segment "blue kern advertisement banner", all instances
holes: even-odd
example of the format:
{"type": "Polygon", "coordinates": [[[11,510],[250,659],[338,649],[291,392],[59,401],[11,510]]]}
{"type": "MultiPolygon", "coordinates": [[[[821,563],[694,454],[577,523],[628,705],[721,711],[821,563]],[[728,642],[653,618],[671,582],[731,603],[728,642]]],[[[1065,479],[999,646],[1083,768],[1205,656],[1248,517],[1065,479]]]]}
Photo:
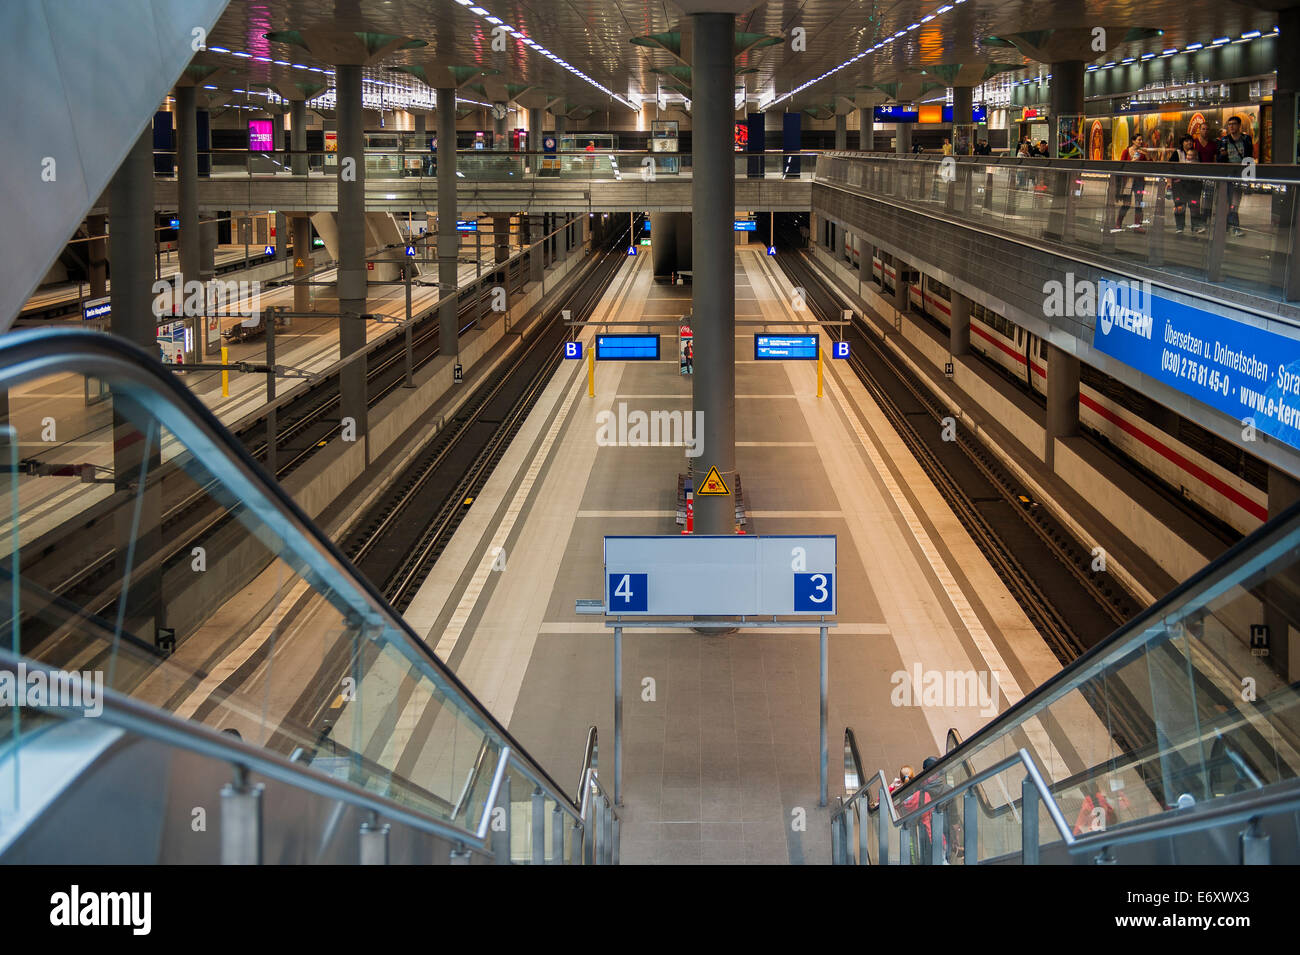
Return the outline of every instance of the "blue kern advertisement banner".
{"type": "Polygon", "coordinates": [[[1148,285],[1108,282],[1098,282],[1097,318],[1092,347],[1242,422],[1252,418],[1256,429],[1294,447],[1300,447],[1300,340],[1265,330],[1153,294],[1148,285]]]}

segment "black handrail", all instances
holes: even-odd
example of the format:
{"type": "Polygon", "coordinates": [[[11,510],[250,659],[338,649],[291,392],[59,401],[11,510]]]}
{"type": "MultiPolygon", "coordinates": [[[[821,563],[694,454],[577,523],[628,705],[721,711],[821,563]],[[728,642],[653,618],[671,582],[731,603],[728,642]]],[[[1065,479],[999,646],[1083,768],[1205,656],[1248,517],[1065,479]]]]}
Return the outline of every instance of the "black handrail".
{"type": "Polygon", "coordinates": [[[562,787],[542,769],[420,637],[390,607],[378,591],[287,494],[242,445],[235,441],[210,409],[149,353],[122,338],[102,332],[76,329],[35,329],[12,332],[0,338],[0,369],[22,368],[29,364],[39,372],[51,356],[59,355],[61,371],[76,371],[76,357],[121,363],[204,431],[211,447],[258,482],[261,491],[300,533],[308,538],[351,578],[353,585],[384,613],[387,622],[462,699],[466,707],[510,749],[514,757],[552,790],[556,799],[564,799],[576,814],[578,810],[562,787]]]}

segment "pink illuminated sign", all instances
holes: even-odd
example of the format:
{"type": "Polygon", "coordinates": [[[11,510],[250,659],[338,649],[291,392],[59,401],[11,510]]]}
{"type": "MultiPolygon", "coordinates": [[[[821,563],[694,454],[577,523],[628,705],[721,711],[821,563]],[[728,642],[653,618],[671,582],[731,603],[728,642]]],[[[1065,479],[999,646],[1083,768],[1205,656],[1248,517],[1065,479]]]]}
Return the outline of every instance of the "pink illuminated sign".
{"type": "Polygon", "coordinates": [[[252,119],[248,121],[249,137],[249,151],[269,152],[274,150],[274,144],[272,126],[272,121],[265,119],[252,119]]]}

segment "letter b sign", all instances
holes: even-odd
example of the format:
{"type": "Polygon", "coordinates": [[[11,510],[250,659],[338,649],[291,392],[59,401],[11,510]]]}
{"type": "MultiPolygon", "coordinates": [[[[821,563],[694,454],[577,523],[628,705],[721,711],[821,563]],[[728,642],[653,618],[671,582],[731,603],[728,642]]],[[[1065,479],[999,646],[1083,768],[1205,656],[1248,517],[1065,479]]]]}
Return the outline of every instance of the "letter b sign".
{"type": "Polygon", "coordinates": [[[582,359],[582,343],[577,341],[569,341],[564,343],[564,357],[567,359],[582,359]]]}

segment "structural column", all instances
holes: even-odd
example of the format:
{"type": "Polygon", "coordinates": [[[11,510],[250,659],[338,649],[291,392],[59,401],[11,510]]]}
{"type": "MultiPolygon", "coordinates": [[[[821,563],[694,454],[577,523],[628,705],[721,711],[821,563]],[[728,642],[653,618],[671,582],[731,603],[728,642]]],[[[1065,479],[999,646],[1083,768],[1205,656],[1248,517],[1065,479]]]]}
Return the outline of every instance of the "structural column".
{"type": "Polygon", "coordinates": [[[1047,344],[1048,362],[1046,427],[1044,461],[1050,467],[1054,466],[1054,439],[1077,435],[1079,431],[1079,398],[1080,364],[1079,359],[1053,345],[1047,344]]]}
{"type": "MultiPolygon", "coordinates": [[[[147,443],[139,430],[153,415],[126,395],[113,394],[114,411],[113,463],[115,489],[124,501],[141,499],[138,520],[133,506],[115,508],[114,531],[117,578],[126,589],[125,631],[151,641],[159,624],[161,590],[159,569],[142,573],[138,568],[153,564],[161,543],[159,486],[155,477],[160,461],[160,439],[156,432],[147,443]]],[[[154,199],[152,130],[146,128],[124,159],[109,185],[110,232],[109,249],[114,271],[111,292],[112,332],[157,356],[156,318],[153,307],[154,199]]]]}
{"type": "Polygon", "coordinates": [[[306,153],[307,131],[307,115],[306,102],[302,100],[292,100],[290,104],[290,148],[293,152],[289,164],[292,174],[296,176],[304,176],[308,175],[309,159],[306,153]]]}
{"type": "MultiPolygon", "coordinates": [[[[541,150],[544,110],[540,108],[530,108],[528,112],[528,129],[527,150],[531,152],[537,152],[541,150]]],[[[529,164],[531,166],[538,163],[538,157],[533,157],[529,164]]]]}
{"type": "MultiPolygon", "coordinates": [[[[1279,55],[1276,64],[1276,87],[1273,97],[1273,122],[1272,163],[1277,164],[1294,164],[1297,160],[1297,119],[1300,96],[1300,55],[1279,55]]],[[[1300,40],[1300,4],[1278,12],[1279,44],[1278,49],[1296,50],[1300,40]]]]}
{"type": "Polygon", "coordinates": [[[458,356],[457,311],[457,257],[459,238],[456,228],[457,215],[456,170],[456,92],[453,88],[437,90],[437,210],[438,214],[437,251],[439,270],[439,296],[442,301],[439,312],[440,334],[440,355],[458,356]]]}
{"type": "Polygon", "coordinates": [[[311,222],[309,217],[304,215],[295,215],[292,219],[292,233],[294,256],[293,278],[300,283],[294,285],[294,301],[293,310],[299,313],[309,311],[311,306],[310,287],[307,283],[310,277],[312,259],[311,234],[311,222]]]}
{"type": "MultiPolygon", "coordinates": [[[[367,312],[364,133],[362,106],[362,67],[340,64],[336,70],[339,171],[338,188],[338,299],[340,312],[345,313],[340,319],[340,358],[345,359],[366,345],[366,321],[358,317],[367,312]]],[[[340,376],[342,417],[354,419],[357,440],[367,433],[366,360],[361,358],[342,368],[340,376]]]]}
{"type": "MultiPolygon", "coordinates": [[[[277,261],[284,261],[289,255],[289,227],[286,215],[282,211],[276,209],[272,220],[275,233],[273,244],[275,252],[273,257],[277,261]]],[[[278,114],[272,116],[273,142],[274,153],[284,166],[292,172],[292,166],[285,152],[287,148],[285,124],[285,114],[282,109],[278,114]]],[[[278,174],[280,168],[276,167],[274,171],[278,174]]]]}
{"type": "Polygon", "coordinates": [[[847,150],[847,114],[835,114],[834,141],[834,149],[841,151],[847,150]]]}
{"type": "Polygon", "coordinates": [[[907,280],[907,265],[895,256],[893,264],[895,269],[894,282],[894,306],[897,311],[905,315],[908,313],[910,305],[909,300],[909,284],[907,280]]]}
{"type": "Polygon", "coordinates": [[[970,152],[974,151],[973,132],[970,128],[973,120],[973,88],[968,86],[955,86],[953,90],[953,121],[952,142],[955,154],[962,154],[957,152],[958,142],[955,129],[960,126],[965,126],[972,139],[969,144],[970,152]]]}
{"type": "Polygon", "coordinates": [[[509,150],[508,133],[508,104],[503,102],[493,104],[494,134],[494,149],[504,151],[509,150]],[[497,115],[498,111],[501,115],[497,115]]]}
{"type": "MultiPolygon", "coordinates": [[[[178,86],[175,90],[178,167],[177,172],[178,186],[179,248],[178,261],[182,292],[186,282],[201,280],[201,244],[197,187],[198,169],[197,146],[196,91],[194,86],[178,86]]],[[[206,317],[193,317],[187,320],[193,330],[196,359],[201,361],[204,353],[204,329],[206,317]]]]}
{"type": "Polygon", "coordinates": [[[910,124],[900,123],[895,123],[895,148],[896,154],[903,155],[911,153],[911,136],[912,128],[910,124]]]}
{"type": "Polygon", "coordinates": [[[1049,90],[1049,152],[1052,157],[1058,157],[1058,122],[1061,116],[1082,114],[1084,110],[1084,91],[1085,63],[1080,60],[1069,60],[1051,64],[1051,78],[1049,90]]]}
{"type": "MultiPolygon", "coordinates": [[[[692,379],[694,412],[702,417],[701,454],[691,462],[696,481],[700,482],[713,466],[734,493],[735,470],[735,377],[734,118],[734,13],[702,13],[694,15],[693,77],[694,81],[692,223],[693,269],[692,303],[695,335],[695,359],[692,379]]],[[[702,534],[732,534],[735,529],[734,497],[730,495],[695,497],[696,532],[702,534]]]]}
{"type": "Polygon", "coordinates": [[[950,353],[954,358],[965,355],[969,352],[970,336],[970,322],[971,300],[954,289],[952,291],[950,325],[950,353]]]}
{"type": "Polygon", "coordinates": [[[859,110],[859,150],[864,152],[874,150],[874,108],[868,107],[859,110]]]}
{"type": "Polygon", "coordinates": [[[107,240],[102,237],[106,234],[107,217],[102,214],[87,215],[86,224],[87,231],[90,236],[97,236],[101,238],[92,238],[87,244],[88,277],[89,285],[89,297],[93,299],[104,297],[107,293],[107,240]]]}

